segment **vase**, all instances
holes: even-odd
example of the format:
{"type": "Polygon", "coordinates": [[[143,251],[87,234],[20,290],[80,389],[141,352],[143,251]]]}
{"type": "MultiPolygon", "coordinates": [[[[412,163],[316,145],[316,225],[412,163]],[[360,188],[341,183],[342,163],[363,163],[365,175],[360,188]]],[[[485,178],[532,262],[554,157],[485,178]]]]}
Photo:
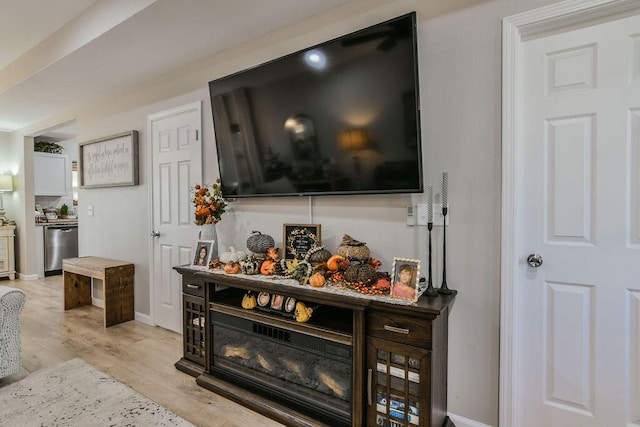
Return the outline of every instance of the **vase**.
{"type": "Polygon", "coordinates": [[[210,259],[213,260],[218,258],[218,244],[217,233],[215,224],[211,223],[212,224],[204,224],[200,226],[199,240],[208,241],[212,241],[211,250],[211,255],[210,259]]]}

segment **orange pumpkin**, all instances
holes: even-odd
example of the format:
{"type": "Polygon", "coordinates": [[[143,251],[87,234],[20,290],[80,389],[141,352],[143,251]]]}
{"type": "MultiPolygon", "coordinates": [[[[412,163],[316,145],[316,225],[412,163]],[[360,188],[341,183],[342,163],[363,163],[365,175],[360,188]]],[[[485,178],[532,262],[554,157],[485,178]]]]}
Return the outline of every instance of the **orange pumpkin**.
{"type": "Polygon", "coordinates": [[[336,271],[340,268],[340,263],[345,260],[345,258],[339,255],[334,255],[328,259],[327,264],[327,268],[331,271],[336,271]]]}
{"type": "Polygon", "coordinates": [[[319,272],[316,272],[316,273],[312,275],[309,281],[309,284],[314,287],[322,287],[324,284],[326,279],[325,278],[323,274],[319,272]]]}
{"type": "Polygon", "coordinates": [[[224,267],[224,272],[228,274],[236,274],[240,272],[240,265],[237,263],[226,263],[224,267]]]}
{"type": "Polygon", "coordinates": [[[267,259],[262,262],[260,269],[261,274],[265,275],[269,275],[275,272],[276,264],[275,260],[267,259]]]}

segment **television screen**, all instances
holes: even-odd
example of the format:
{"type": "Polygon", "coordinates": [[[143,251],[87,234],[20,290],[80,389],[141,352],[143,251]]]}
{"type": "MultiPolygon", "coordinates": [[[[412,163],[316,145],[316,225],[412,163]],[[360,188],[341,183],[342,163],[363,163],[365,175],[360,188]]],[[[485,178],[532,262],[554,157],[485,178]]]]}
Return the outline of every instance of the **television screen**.
{"type": "Polygon", "coordinates": [[[224,197],[284,196],[293,195],[410,193],[423,192],[419,109],[417,55],[415,13],[411,13],[217,80],[209,82],[217,151],[222,188],[224,197]]]}

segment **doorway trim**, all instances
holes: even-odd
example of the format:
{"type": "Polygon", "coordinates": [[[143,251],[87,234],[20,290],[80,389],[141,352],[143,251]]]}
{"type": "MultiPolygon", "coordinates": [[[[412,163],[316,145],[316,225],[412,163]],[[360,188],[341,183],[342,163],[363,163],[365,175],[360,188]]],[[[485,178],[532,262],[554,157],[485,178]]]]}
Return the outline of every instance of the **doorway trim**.
{"type": "Polygon", "coordinates": [[[519,214],[516,203],[516,190],[519,186],[518,164],[519,152],[518,143],[522,125],[519,118],[521,114],[523,102],[522,93],[522,44],[528,40],[551,33],[561,33],[577,27],[589,25],[596,21],[606,21],[640,9],[638,0],[569,0],[541,8],[504,18],[502,28],[502,186],[501,231],[501,294],[500,317],[500,358],[499,425],[509,426],[516,425],[516,385],[519,381],[515,374],[519,358],[517,337],[513,337],[519,320],[519,313],[513,310],[518,300],[515,290],[516,271],[522,260],[517,252],[519,233],[516,226],[519,214]]]}

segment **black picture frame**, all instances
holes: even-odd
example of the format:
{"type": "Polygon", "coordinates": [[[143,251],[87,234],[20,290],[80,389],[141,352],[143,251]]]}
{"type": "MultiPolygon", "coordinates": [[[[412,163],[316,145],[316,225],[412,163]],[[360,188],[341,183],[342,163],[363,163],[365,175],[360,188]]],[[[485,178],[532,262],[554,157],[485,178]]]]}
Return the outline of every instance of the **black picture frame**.
{"type": "Polygon", "coordinates": [[[283,224],[283,250],[285,259],[303,259],[307,252],[312,249],[321,245],[321,224],[283,224]]]}

